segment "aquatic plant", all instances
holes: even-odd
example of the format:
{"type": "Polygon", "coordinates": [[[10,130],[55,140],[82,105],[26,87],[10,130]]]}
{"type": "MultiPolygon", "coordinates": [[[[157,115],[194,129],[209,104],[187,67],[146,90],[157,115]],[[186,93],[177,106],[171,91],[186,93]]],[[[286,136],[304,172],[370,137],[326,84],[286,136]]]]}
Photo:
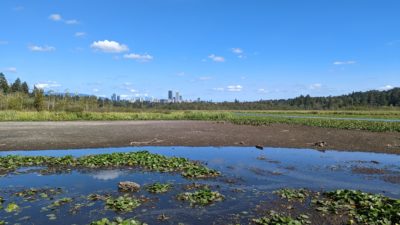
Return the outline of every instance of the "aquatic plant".
{"type": "Polygon", "coordinates": [[[338,190],[334,191],[323,193],[323,199],[313,199],[312,202],[316,207],[317,211],[338,213],[340,211],[348,211],[350,218],[349,223],[352,224],[357,223],[357,224],[380,225],[385,225],[398,224],[400,220],[400,200],[393,199],[377,194],[371,194],[354,190],[338,190]]]}
{"type": "Polygon", "coordinates": [[[147,224],[140,222],[134,219],[127,219],[125,220],[119,217],[118,217],[111,221],[106,218],[104,218],[100,220],[91,222],[90,225],[147,225],[147,224]]]}
{"type": "Polygon", "coordinates": [[[299,216],[295,219],[291,217],[287,216],[285,216],[274,211],[270,211],[269,215],[257,219],[253,219],[252,222],[259,225],[298,225],[311,224],[311,222],[307,219],[309,218],[307,215],[303,214],[299,216]]]}
{"type": "Polygon", "coordinates": [[[203,165],[196,163],[184,158],[176,157],[167,157],[157,154],[153,154],[146,151],[137,151],[139,152],[118,153],[91,155],[75,158],[71,156],[56,157],[44,156],[27,156],[11,155],[0,157],[0,171],[5,171],[10,172],[22,167],[41,166],[45,166],[49,168],[91,168],[89,169],[106,168],[137,167],[152,171],[165,172],[181,172],[182,176],[189,178],[202,178],[215,177],[221,175],[218,171],[208,168],[203,165]]]}
{"type": "Polygon", "coordinates": [[[9,213],[14,212],[19,210],[21,208],[15,203],[9,203],[5,209],[5,211],[9,213]]]}
{"type": "Polygon", "coordinates": [[[177,199],[182,201],[186,201],[190,202],[191,205],[201,205],[203,206],[212,204],[212,203],[224,200],[224,196],[218,192],[216,191],[211,191],[210,189],[206,188],[207,189],[203,189],[193,192],[186,192],[182,193],[177,196],[177,199]]]}
{"type": "Polygon", "coordinates": [[[122,196],[120,196],[116,198],[110,197],[107,199],[106,200],[106,207],[109,209],[119,212],[129,212],[138,207],[141,205],[141,201],[139,199],[126,195],[122,196]]]}
{"type": "Polygon", "coordinates": [[[44,188],[40,189],[30,188],[29,189],[23,190],[15,193],[14,195],[20,197],[21,197],[26,201],[34,201],[38,199],[38,198],[42,198],[46,199],[51,198],[56,195],[62,193],[62,192],[61,188],[44,188]]]}
{"type": "Polygon", "coordinates": [[[72,198],[64,197],[66,198],[62,198],[55,201],[50,205],[49,204],[48,208],[54,208],[59,207],[68,203],[72,202],[72,198]]]}
{"type": "Polygon", "coordinates": [[[152,184],[146,187],[146,190],[151,193],[164,193],[169,191],[172,186],[171,184],[153,183],[155,184],[152,184]]]}
{"type": "Polygon", "coordinates": [[[306,199],[309,195],[309,191],[305,189],[294,189],[284,188],[286,189],[281,189],[273,192],[273,193],[278,195],[282,198],[290,200],[289,201],[294,199],[302,201],[306,199]]]}

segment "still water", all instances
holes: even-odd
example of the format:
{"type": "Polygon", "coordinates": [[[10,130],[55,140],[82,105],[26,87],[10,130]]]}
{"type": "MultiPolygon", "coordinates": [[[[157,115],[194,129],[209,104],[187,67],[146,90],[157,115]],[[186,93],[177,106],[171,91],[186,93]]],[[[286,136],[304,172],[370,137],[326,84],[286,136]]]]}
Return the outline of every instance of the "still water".
{"type": "Polygon", "coordinates": [[[149,224],[176,224],[180,222],[186,224],[225,224],[232,218],[247,225],[255,207],[262,201],[267,201],[276,198],[271,192],[281,188],[305,188],[315,191],[324,191],[338,189],[356,189],[373,193],[378,193],[395,198],[400,198],[400,155],[355,152],[327,151],[323,152],[307,149],[265,148],[261,150],[250,147],[128,147],[124,148],[109,148],[70,150],[24,151],[0,152],[1,157],[9,154],[58,156],[71,155],[78,157],[84,155],[145,150],[167,156],[178,156],[200,161],[209,167],[220,171],[222,175],[218,178],[189,180],[176,173],[165,173],[151,172],[134,169],[88,170],[75,170],[54,174],[42,174],[35,168],[23,168],[10,174],[0,177],[0,196],[8,202],[15,202],[23,209],[16,213],[7,213],[0,208],[0,219],[13,224],[88,224],[92,221],[106,217],[111,219],[118,215],[124,218],[135,218],[149,224]],[[102,194],[119,195],[117,186],[119,181],[134,181],[143,186],[156,182],[173,184],[173,190],[163,194],[151,194],[143,189],[135,195],[151,199],[132,212],[120,214],[104,208],[104,202],[99,201],[91,205],[85,197],[94,193],[102,194]],[[193,182],[210,185],[211,189],[218,191],[225,196],[225,200],[206,207],[192,207],[187,203],[176,200],[176,195],[185,191],[184,186],[193,182]],[[61,192],[53,200],[43,199],[35,201],[22,201],[15,193],[29,188],[61,188],[61,192]],[[73,202],[49,211],[44,208],[58,198],[71,197],[73,202]],[[169,219],[162,222],[156,218],[162,214],[168,215],[169,219]],[[78,203],[79,209],[74,211],[78,203]]]}

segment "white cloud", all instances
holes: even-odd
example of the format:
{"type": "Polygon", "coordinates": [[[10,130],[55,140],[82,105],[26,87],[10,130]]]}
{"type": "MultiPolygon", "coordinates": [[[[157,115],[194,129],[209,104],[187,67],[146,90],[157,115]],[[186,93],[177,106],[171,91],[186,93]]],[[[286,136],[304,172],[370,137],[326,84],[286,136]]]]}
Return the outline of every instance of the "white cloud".
{"type": "Polygon", "coordinates": [[[69,25],[72,25],[79,24],[79,21],[74,19],[70,20],[65,20],[64,22],[69,25]]]}
{"type": "Polygon", "coordinates": [[[18,72],[16,71],[18,70],[14,67],[7,67],[9,68],[5,68],[6,73],[7,72],[14,73],[18,72]]]}
{"type": "Polygon", "coordinates": [[[119,42],[113,41],[106,40],[102,41],[96,41],[92,43],[90,47],[96,50],[97,50],[108,53],[119,53],[129,51],[129,49],[126,45],[118,43],[119,42]]]}
{"type": "Polygon", "coordinates": [[[0,40],[0,45],[7,45],[8,43],[8,41],[2,40],[0,40]]]}
{"type": "Polygon", "coordinates": [[[36,52],[47,52],[54,51],[55,49],[55,47],[44,45],[46,46],[31,45],[27,47],[29,48],[29,50],[36,52]]]}
{"type": "Polygon", "coordinates": [[[131,53],[129,54],[125,54],[123,57],[126,59],[131,59],[141,62],[148,62],[152,60],[153,60],[153,56],[149,55],[150,54],[145,54],[141,55],[139,54],[131,53]]]}
{"type": "Polygon", "coordinates": [[[213,55],[215,54],[212,54],[207,57],[209,58],[215,62],[225,62],[225,61],[224,57],[213,55]]]}
{"type": "Polygon", "coordinates": [[[227,85],[227,90],[233,92],[238,92],[242,91],[243,87],[240,85],[229,85],[228,87],[227,85]]]}
{"type": "Polygon", "coordinates": [[[259,88],[257,91],[257,92],[262,93],[268,93],[269,91],[263,88],[259,88]]]}
{"type": "Polygon", "coordinates": [[[231,49],[234,54],[239,54],[239,55],[243,53],[244,51],[242,49],[238,48],[233,48],[231,49]]]}
{"type": "Polygon", "coordinates": [[[218,91],[224,91],[224,88],[218,87],[220,88],[213,88],[213,90],[218,91]]]}
{"type": "Polygon", "coordinates": [[[314,83],[316,84],[311,84],[309,87],[309,89],[313,90],[317,90],[322,88],[322,84],[318,83],[314,83]]]}
{"type": "Polygon", "coordinates": [[[379,90],[383,91],[390,90],[394,88],[392,85],[386,85],[377,89],[379,89],[379,90]]]}
{"type": "Polygon", "coordinates": [[[129,91],[133,93],[137,93],[138,91],[134,89],[130,89],[129,91]]]}
{"type": "Polygon", "coordinates": [[[95,88],[91,91],[93,91],[95,93],[99,92],[99,89],[95,88]]]}
{"type": "Polygon", "coordinates": [[[73,35],[75,35],[75,37],[82,37],[86,36],[86,33],[84,32],[77,32],[73,35]]]}
{"type": "Polygon", "coordinates": [[[63,22],[68,25],[72,25],[79,24],[79,21],[75,19],[64,20],[60,14],[51,14],[48,18],[53,21],[58,22],[63,22]]]}
{"type": "Polygon", "coordinates": [[[335,65],[347,65],[356,64],[356,61],[336,61],[332,63],[335,65]]]}
{"type": "Polygon", "coordinates": [[[176,75],[178,76],[182,76],[180,77],[185,76],[185,72],[180,72],[176,75]]]}
{"type": "Polygon", "coordinates": [[[49,17],[50,20],[57,21],[61,21],[62,19],[61,15],[59,14],[51,14],[49,17]]]}
{"type": "Polygon", "coordinates": [[[208,76],[204,76],[197,78],[202,81],[204,81],[212,79],[212,77],[208,76]]]}
{"type": "Polygon", "coordinates": [[[43,89],[50,89],[56,87],[60,87],[61,85],[54,81],[46,81],[48,82],[37,83],[34,85],[36,88],[43,89]]]}

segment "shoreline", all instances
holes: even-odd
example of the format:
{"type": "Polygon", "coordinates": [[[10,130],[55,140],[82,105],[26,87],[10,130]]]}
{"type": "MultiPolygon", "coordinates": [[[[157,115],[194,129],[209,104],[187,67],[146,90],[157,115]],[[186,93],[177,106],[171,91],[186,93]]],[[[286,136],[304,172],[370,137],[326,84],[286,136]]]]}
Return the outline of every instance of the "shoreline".
{"type": "Polygon", "coordinates": [[[0,122],[0,151],[39,150],[78,149],[139,146],[173,146],[204,147],[208,146],[217,147],[227,146],[244,147],[259,145],[267,147],[296,148],[301,148],[325,150],[370,152],[396,154],[400,154],[400,134],[396,132],[374,132],[355,130],[348,130],[329,128],[312,127],[299,125],[275,124],[264,126],[238,125],[227,122],[172,120],[170,121],[82,121],[60,122],[0,122]],[[322,141],[328,144],[324,147],[316,147],[315,143],[322,141]]]}

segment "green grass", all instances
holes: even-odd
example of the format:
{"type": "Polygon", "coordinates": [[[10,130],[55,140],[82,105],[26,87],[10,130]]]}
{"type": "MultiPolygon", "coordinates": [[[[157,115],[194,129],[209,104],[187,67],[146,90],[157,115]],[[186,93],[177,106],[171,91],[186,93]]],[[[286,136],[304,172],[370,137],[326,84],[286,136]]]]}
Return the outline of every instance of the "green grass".
{"type": "Polygon", "coordinates": [[[239,111],[247,113],[261,113],[278,115],[275,117],[265,117],[250,115],[240,115],[236,114],[237,111],[170,111],[158,112],[154,111],[134,112],[127,113],[125,112],[50,112],[0,111],[0,121],[101,121],[134,120],[192,120],[215,121],[226,121],[241,125],[249,125],[260,126],[273,124],[277,123],[302,125],[316,127],[321,127],[354,130],[365,130],[377,132],[385,132],[389,131],[396,132],[400,132],[400,122],[395,122],[348,120],[338,120],[326,118],[295,118],[279,117],[279,115],[292,115],[311,116],[330,117],[335,118],[339,117],[356,118],[365,118],[400,119],[400,112],[396,110],[355,111],[287,111],[239,111]]]}

